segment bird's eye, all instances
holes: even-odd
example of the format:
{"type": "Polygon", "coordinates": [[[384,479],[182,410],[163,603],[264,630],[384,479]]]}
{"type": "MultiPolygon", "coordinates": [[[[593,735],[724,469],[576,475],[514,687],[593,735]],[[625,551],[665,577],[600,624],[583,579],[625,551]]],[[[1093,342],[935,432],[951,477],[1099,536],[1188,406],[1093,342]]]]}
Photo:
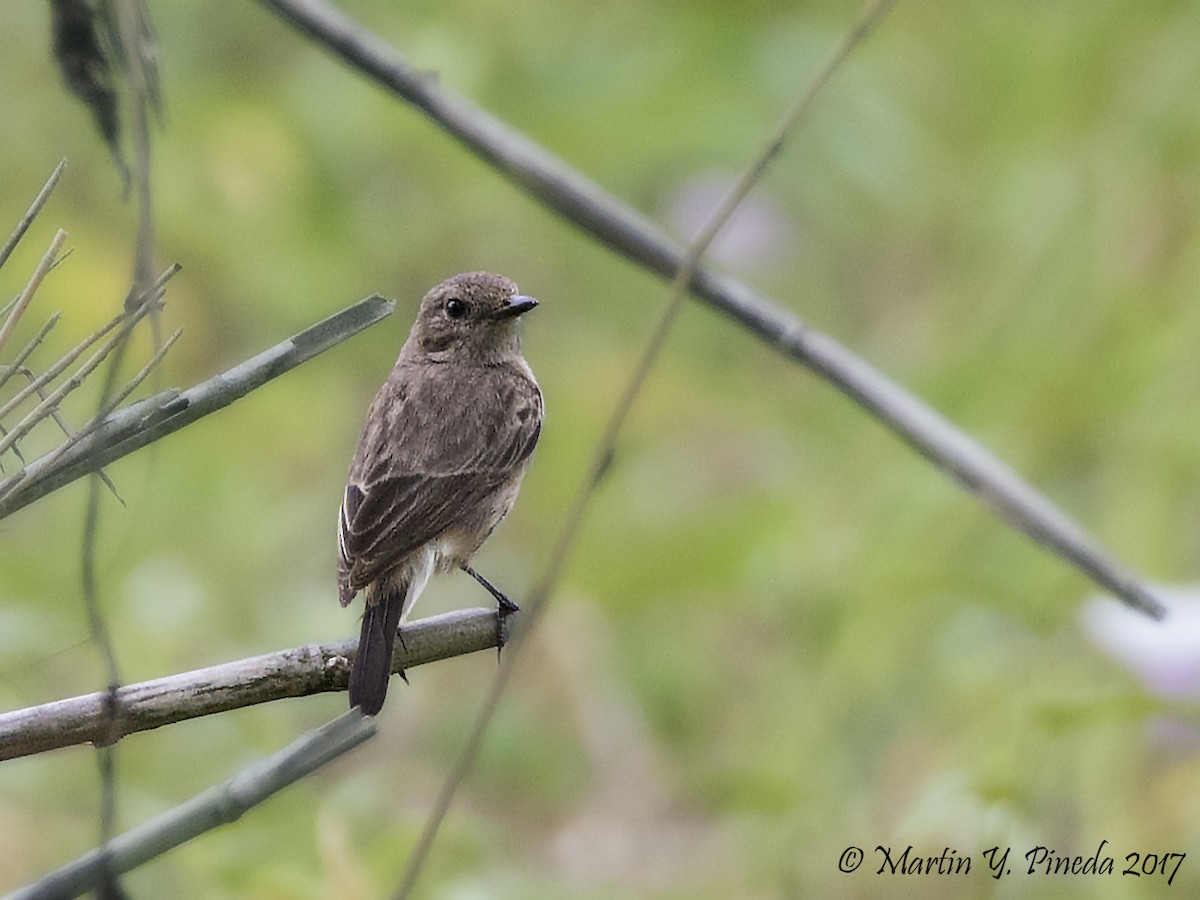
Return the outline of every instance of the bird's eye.
{"type": "Polygon", "coordinates": [[[447,316],[453,319],[458,319],[463,317],[467,311],[466,302],[456,298],[451,298],[445,302],[445,311],[447,316]]]}

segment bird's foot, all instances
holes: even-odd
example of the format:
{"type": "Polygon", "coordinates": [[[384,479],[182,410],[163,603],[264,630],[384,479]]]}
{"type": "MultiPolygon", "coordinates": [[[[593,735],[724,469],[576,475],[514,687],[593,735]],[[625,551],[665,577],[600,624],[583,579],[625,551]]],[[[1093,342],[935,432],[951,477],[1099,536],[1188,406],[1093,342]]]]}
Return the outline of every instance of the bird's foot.
{"type": "Polygon", "coordinates": [[[514,613],[519,612],[520,607],[506,596],[502,594],[497,598],[498,607],[497,612],[497,621],[498,625],[497,644],[498,654],[507,643],[509,638],[508,617],[514,613]]]}
{"type": "Polygon", "coordinates": [[[514,602],[505,595],[500,592],[497,597],[498,615],[505,616],[521,611],[519,605],[514,602]]]}

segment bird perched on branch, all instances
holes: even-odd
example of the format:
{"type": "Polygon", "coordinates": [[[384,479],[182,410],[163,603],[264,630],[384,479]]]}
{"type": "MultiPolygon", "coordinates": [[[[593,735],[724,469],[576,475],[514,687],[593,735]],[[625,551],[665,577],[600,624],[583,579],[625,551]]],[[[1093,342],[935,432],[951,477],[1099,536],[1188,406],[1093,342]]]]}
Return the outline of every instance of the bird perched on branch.
{"type": "Polygon", "coordinates": [[[502,615],[517,607],[469,566],[469,560],[512,507],[541,430],[543,399],[532,372],[521,354],[518,319],[538,302],[519,293],[513,281],[495,274],[470,273],[454,276],[432,289],[423,299],[415,322],[393,369],[371,404],[351,467],[339,517],[338,599],[346,607],[360,590],[365,592],[366,606],[349,684],[350,705],[374,716],[385,702],[397,629],[432,574],[462,568],[496,598],[502,615]]]}

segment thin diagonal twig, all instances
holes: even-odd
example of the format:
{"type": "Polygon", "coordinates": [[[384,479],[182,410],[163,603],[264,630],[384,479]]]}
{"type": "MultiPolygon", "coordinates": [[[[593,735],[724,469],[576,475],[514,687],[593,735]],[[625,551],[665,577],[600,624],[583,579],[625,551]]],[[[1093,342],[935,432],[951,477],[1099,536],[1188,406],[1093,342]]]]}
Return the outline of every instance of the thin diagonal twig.
{"type": "MultiPolygon", "coordinates": [[[[115,329],[119,329],[80,368],[70,379],[58,388],[15,426],[14,430],[22,429],[16,440],[25,434],[46,416],[48,410],[56,409],[66,395],[81,386],[86,378],[108,356],[123,345],[127,336],[141,319],[155,311],[161,302],[166,283],[181,269],[177,263],[166,269],[153,285],[147,300],[130,314],[120,313],[74,347],[32,383],[0,407],[0,420],[32,393],[55,379],[72,363],[88,349],[115,329]]],[[[7,448],[5,442],[0,439],[0,454],[7,448]]]]}
{"type": "MultiPolygon", "coordinates": [[[[42,388],[51,381],[88,347],[120,322],[119,316],[71,351],[46,373],[36,378],[29,372],[29,384],[0,409],[0,419],[31,395],[36,394],[44,405],[49,402],[42,388]]],[[[41,274],[35,273],[36,283],[31,279],[32,290],[28,287],[14,302],[11,312],[5,323],[5,339],[32,298],[34,292],[47,273],[55,267],[62,258],[56,251],[55,243],[59,248],[66,235],[60,230],[40,266],[41,274]]],[[[21,371],[25,361],[60,319],[61,312],[56,312],[39,330],[0,376],[1,388],[14,373],[21,371]]],[[[65,161],[57,168],[26,217],[30,221],[45,201],[63,168],[65,161]]],[[[49,413],[69,440],[75,434],[61,414],[56,404],[48,405],[49,413]]],[[[11,436],[9,429],[3,429],[0,435],[0,443],[11,441],[11,449],[21,458],[17,443],[22,435],[11,436]]],[[[101,470],[96,474],[119,501],[120,496],[110,478],[101,470]]]]}
{"type": "Polygon", "coordinates": [[[2,389],[11,377],[16,374],[61,318],[62,312],[58,311],[53,314],[41,327],[36,335],[21,350],[11,363],[0,366],[0,389],[2,389]]]}
{"type": "Polygon", "coordinates": [[[856,22],[818,76],[785,113],[766,146],[745,169],[739,179],[705,221],[670,286],[668,300],[609,419],[557,538],[543,574],[533,589],[528,602],[529,616],[526,625],[513,636],[464,748],[438,794],[394,896],[399,900],[409,898],[459,786],[475,761],[528,637],[544,615],[580,529],[593,493],[614,450],[621,431],[656,362],[686,298],[687,286],[709,246],[782,148],[806,120],[820,94],[847,57],[877,26],[897,0],[869,0],[856,22]]]}
{"type": "Polygon", "coordinates": [[[25,287],[0,328],[0,354],[9,339],[19,319],[32,300],[34,295],[55,261],[67,236],[66,232],[59,229],[25,287]]]}
{"type": "Polygon", "coordinates": [[[88,349],[120,325],[125,319],[124,313],[116,316],[81,341],[33,381],[7,401],[0,409],[0,419],[6,416],[46,385],[52,382],[88,349]]]}
{"type": "MultiPolygon", "coordinates": [[[[70,434],[67,440],[45,457],[44,466],[51,467],[77,444],[96,430],[105,420],[161,363],[166,353],[182,334],[182,329],[177,329],[162,344],[154,355],[137,374],[128,381],[96,414],[83,428],[70,434]]],[[[107,482],[102,469],[96,473],[107,482]]]]}
{"type": "MultiPolygon", "coordinates": [[[[85,338],[0,407],[0,421],[32,395],[37,395],[41,401],[14,429],[5,431],[0,438],[0,453],[10,446],[15,450],[18,441],[47,416],[53,417],[67,436],[67,441],[56,451],[60,455],[81,439],[66,423],[59,411],[59,406],[65,394],[77,388],[103,358],[125,344],[121,334],[128,334],[142,317],[156,309],[160,303],[167,283],[180,269],[177,263],[166,269],[155,281],[147,295],[146,308],[132,316],[121,312],[85,338]],[[86,351],[119,327],[123,328],[95,354],[75,376],[50,397],[42,389],[52,382],[86,351]]],[[[24,360],[58,319],[57,313],[24,348],[17,359],[24,360]]],[[[114,484],[103,470],[99,469],[95,473],[119,501],[124,503],[114,484]]],[[[9,478],[0,485],[0,496],[13,489],[21,480],[9,478]]],[[[105,414],[116,404],[110,404],[101,408],[105,414]]],[[[13,373],[5,372],[5,380],[13,373]]]]}
{"type": "Polygon", "coordinates": [[[76,371],[73,375],[61,384],[13,427],[9,435],[0,440],[0,454],[9,448],[15,441],[20,439],[48,415],[50,410],[59,406],[65,397],[83,385],[88,377],[124,340],[135,324],[151,312],[153,304],[147,303],[122,319],[121,327],[98,348],[76,371]]]}
{"type": "Polygon", "coordinates": [[[42,188],[25,214],[15,228],[0,251],[0,268],[5,263],[47,201],[51,193],[57,184],[66,164],[66,159],[62,159],[58,164],[42,188]]]}
{"type": "MultiPolygon", "coordinates": [[[[50,413],[50,417],[58,424],[66,439],[59,449],[64,450],[80,438],[80,434],[71,428],[58,408],[53,408],[50,413]]],[[[102,470],[98,470],[96,474],[119,502],[125,504],[114,484],[106,473],[102,470]]],[[[37,378],[31,370],[22,365],[19,369],[15,366],[8,367],[10,371],[5,372],[5,378],[12,374],[12,370],[16,369],[31,382],[35,382],[37,378]]],[[[47,401],[47,397],[42,387],[36,387],[37,396],[43,401],[47,401]]],[[[16,443],[10,449],[24,463],[25,461],[16,443]]],[[[7,437],[9,431],[0,425],[0,437],[7,437]]],[[[4,467],[0,465],[0,473],[4,467]]]]}

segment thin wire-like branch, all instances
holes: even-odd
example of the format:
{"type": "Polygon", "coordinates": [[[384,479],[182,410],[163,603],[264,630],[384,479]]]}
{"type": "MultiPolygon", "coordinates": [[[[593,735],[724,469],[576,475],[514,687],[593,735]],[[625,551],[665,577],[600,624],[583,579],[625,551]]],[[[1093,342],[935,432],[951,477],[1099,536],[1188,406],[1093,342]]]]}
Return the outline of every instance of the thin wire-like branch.
{"type": "Polygon", "coordinates": [[[133,287],[126,306],[130,309],[149,282],[153,268],[155,233],[151,184],[151,145],[148,110],[158,102],[157,75],[154,59],[154,42],[147,12],[139,0],[120,0],[114,7],[114,28],[118,45],[121,49],[120,60],[129,92],[129,107],[131,122],[131,140],[134,152],[133,185],[138,212],[138,229],[135,247],[133,287]]]}
{"type": "Polygon", "coordinates": [[[84,437],[51,463],[51,454],[40,457],[0,483],[0,520],[50,492],[147,445],[221,408],[390,315],[395,302],[374,294],[227,371],[184,391],[168,390],[129,405],[106,416],[84,437]]]}
{"type": "Polygon", "coordinates": [[[32,300],[36,291],[53,265],[67,237],[67,233],[59,229],[25,287],[0,328],[0,354],[9,339],[19,319],[32,300]]]}
{"type": "MultiPolygon", "coordinates": [[[[120,687],[118,694],[118,733],[110,733],[107,692],[103,691],[0,714],[0,761],[83,744],[101,744],[139,732],[191,719],[276,700],[347,689],[349,666],[357,647],[356,639],[326,644],[308,645],[120,687]]],[[[498,635],[497,610],[480,608],[455,611],[404,624],[393,656],[393,672],[496,647],[498,635]]]]}
{"type": "Polygon", "coordinates": [[[106,882],[111,876],[130,871],[182,844],[218,827],[235,821],[248,811],[274,794],[358,746],[376,734],[375,722],[354,709],[309,732],[275,755],[244,770],[231,779],[120,836],[39,880],[9,895],[8,900],[57,900],[76,897],[106,882]]]}
{"type": "MultiPolygon", "coordinates": [[[[121,733],[119,695],[122,679],[111,632],[101,611],[98,599],[97,561],[94,550],[99,527],[100,505],[99,480],[94,477],[89,480],[82,538],[81,585],[90,641],[100,655],[107,677],[107,688],[103,695],[104,720],[101,729],[103,737],[95,742],[98,751],[95,756],[100,776],[100,816],[99,839],[103,849],[115,832],[117,811],[116,770],[116,743],[121,733]]],[[[113,875],[107,868],[107,856],[103,855],[99,861],[99,867],[107,889],[98,892],[103,896],[122,894],[111,883],[113,875]]]]}
{"type": "Polygon", "coordinates": [[[896,0],[868,0],[855,26],[848,33],[819,75],[786,111],[766,145],[741,174],[737,182],[706,219],[671,284],[668,300],[597,444],[587,472],[573,500],[545,568],[528,601],[529,617],[523,628],[516,632],[461,754],[444,781],[394,895],[397,900],[406,900],[412,893],[455,794],[481,751],[484,739],[521,655],[526,640],[544,615],[581,528],[592,495],[617,444],[618,438],[685,302],[688,283],[711,244],[775,158],[808,117],[819,95],[849,55],[877,26],[896,0]]]}
{"type": "Polygon", "coordinates": [[[51,193],[57,184],[66,164],[66,158],[59,162],[25,214],[16,226],[0,252],[0,268],[5,263],[47,201],[51,193]]]}
{"type": "MultiPolygon", "coordinates": [[[[155,74],[144,71],[145,64],[154,65],[153,42],[146,13],[139,0],[117,0],[109,6],[111,28],[128,91],[135,162],[132,178],[138,209],[138,229],[135,247],[132,284],[124,308],[131,316],[140,311],[139,303],[149,309],[156,352],[151,365],[134,381],[138,384],[162,357],[163,349],[156,303],[148,290],[152,282],[155,235],[151,186],[151,147],[147,109],[152,101],[149,85],[155,74]]],[[[95,562],[100,500],[97,477],[92,477],[88,497],[81,553],[84,576],[82,600],[87,611],[91,635],[109,673],[108,708],[112,731],[119,730],[119,684],[118,664],[101,608],[95,562]]],[[[116,829],[115,747],[105,746],[99,752],[102,797],[100,835],[102,856],[107,856],[108,844],[116,829]]],[[[120,334],[120,344],[110,360],[93,421],[101,419],[121,402],[114,394],[132,331],[125,328],[120,334]]],[[[122,893],[109,883],[116,873],[102,867],[105,889],[102,893],[122,893]]]]}
{"type": "MultiPolygon", "coordinates": [[[[850,350],[736,280],[699,267],[688,284],[692,294],[786,356],[802,364],[858,404],[922,456],[983,501],[999,517],[1138,610],[1160,619],[1165,612],[1148,585],[1098,544],[1080,526],[987,450],[910,392],[905,391],[850,350]]],[[[329,4],[312,0],[258,0],[354,68],[414,106],[520,188],[615,251],[661,277],[674,278],[685,260],[682,250],[654,224],[542,148],[429,76],[411,67],[395,49],[329,4]]]]}

